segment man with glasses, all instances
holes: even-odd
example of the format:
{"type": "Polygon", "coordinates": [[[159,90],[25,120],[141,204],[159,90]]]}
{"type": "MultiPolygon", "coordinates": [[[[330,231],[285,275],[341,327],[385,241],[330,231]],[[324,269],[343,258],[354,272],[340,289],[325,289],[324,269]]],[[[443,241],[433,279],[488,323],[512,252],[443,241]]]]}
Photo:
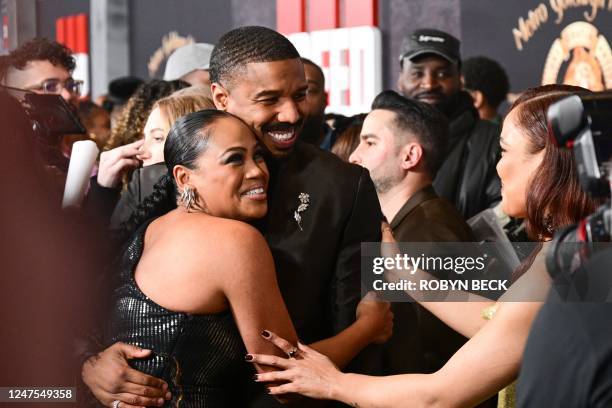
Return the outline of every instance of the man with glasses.
{"type": "Polygon", "coordinates": [[[69,103],[76,107],[80,93],[82,82],[72,79],[72,73],[76,66],[75,61],[68,49],[59,43],[43,38],[36,38],[19,47],[4,58],[0,72],[0,83],[3,85],[43,94],[55,94],[60,95],[69,103]]]}
{"type": "MultiPolygon", "coordinates": [[[[75,60],[68,48],[54,41],[43,38],[35,38],[12,51],[9,55],[0,57],[0,85],[26,90],[42,94],[55,94],[60,96],[76,109],[80,95],[82,81],[73,80],[72,73],[76,66],[75,60]]],[[[101,154],[97,178],[89,193],[97,197],[91,201],[116,201],[118,193],[110,194],[97,187],[110,188],[116,187],[125,172],[138,166],[141,162],[136,158],[144,141],[140,140],[133,143],[110,150],[101,154]]]]}

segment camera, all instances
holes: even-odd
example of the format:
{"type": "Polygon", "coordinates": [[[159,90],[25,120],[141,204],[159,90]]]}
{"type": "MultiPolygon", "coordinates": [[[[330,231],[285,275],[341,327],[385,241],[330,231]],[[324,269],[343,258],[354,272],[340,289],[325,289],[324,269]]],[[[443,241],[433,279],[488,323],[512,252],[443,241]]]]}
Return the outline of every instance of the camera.
{"type": "Polygon", "coordinates": [[[0,91],[6,92],[18,100],[31,123],[34,135],[46,165],[55,166],[64,171],[68,169],[68,159],[63,156],[59,148],[62,136],[68,134],[85,134],[86,130],[79,120],[75,111],[60,95],[48,94],[39,94],[24,90],[0,85],[0,91]]]}
{"type": "Polygon", "coordinates": [[[612,91],[605,92],[570,96],[550,106],[548,113],[549,125],[558,145],[573,149],[578,170],[579,178],[583,189],[594,197],[610,197],[610,187],[607,175],[607,169],[602,167],[612,156],[612,91]]]}
{"type": "Polygon", "coordinates": [[[611,169],[608,162],[612,157],[612,91],[595,93],[586,93],[567,97],[550,106],[548,113],[548,124],[558,146],[572,149],[574,155],[581,187],[594,198],[608,198],[607,202],[590,215],[577,224],[564,228],[556,233],[550,250],[547,255],[547,267],[552,276],[556,276],[561,273],[573,273],[591,258],[594,253],[610,246],[603,244],[611,241],[611,228],[612,211],[610,199],[610,186],[612,179],[611,169]]]}

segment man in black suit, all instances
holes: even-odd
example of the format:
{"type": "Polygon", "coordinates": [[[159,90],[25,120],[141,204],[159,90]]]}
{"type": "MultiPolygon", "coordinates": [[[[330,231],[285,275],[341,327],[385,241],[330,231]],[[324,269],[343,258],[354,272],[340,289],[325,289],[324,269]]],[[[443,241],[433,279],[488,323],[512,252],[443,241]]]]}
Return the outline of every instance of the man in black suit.
{"type": "MultiPolygon", "coordinates": [[[[307,88],[303,65],[298,53],[287,39],[273,30],[261,27],[242,27],[226,33],[219,41],[211,56],[210,69],[213,99],[217,108],[232,113],[246,122],[270,153],[269,213],[259,226],[270,246],[275,261],[280,289],[300,339],[306,343],[319,342],[320,350],[340,366],[345,365],[368,344],[385,339],[389,333],[388,310],[379,310],[355,321],[355,314],[360,298],[360,242],[380,242],[380,220],[382,216],[374,187],[367,171],[361,167],[344,163],[331,154],[297,140],[304,120],[304,106],[307,88]]],[[[115,381],[110,388],[100,378],[108,375],[111,358],[124,364],[128,356],[121,354],[121,345],[109,355],[106,349],[98,358],[85,363],[83,378],[96,397],[112,395],[122,401],[126,393],[139,405],[155,405],[159,402],[149,396],[163,395],[161,386],[147,377],[148,395],[140,393],[132,387],[127,390],[121,381],[115,381]]],[[[123,365],[123,372],[137,375],[123,365]]],[[[265,406],[274,403],[268,399],[265,406]]]]}

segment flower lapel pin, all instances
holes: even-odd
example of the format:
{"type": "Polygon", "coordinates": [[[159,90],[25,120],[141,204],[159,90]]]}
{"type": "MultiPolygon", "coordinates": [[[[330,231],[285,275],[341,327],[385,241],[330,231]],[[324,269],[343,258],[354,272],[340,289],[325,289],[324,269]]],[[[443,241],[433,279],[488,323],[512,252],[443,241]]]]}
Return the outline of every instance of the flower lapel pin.
{"type": "Polygon", "coordinates": [[[309,205],[310,195],[307,193],[300,193],[298,197],[300,202],[300,203],[296,211],[294,211],[294,218],[298,225],[298,226],[302,232],[303,231],[302,224],[302,217],[300,213],[304,212],[308,207],[309,205]]]}

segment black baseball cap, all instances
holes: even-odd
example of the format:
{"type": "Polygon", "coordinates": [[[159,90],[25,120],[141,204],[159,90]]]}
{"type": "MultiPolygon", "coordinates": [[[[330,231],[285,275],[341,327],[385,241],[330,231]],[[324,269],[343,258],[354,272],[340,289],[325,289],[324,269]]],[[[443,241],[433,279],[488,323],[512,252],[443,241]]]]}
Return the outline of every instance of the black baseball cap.
{"type": "Polygon", "coordinates": [[[434,54],[440,56],[454,64],[459,65],[460,61],[460,41],[453,36],[445,32],[433,29],[418,29],[405,38],[402,42],[399,60],[402,65],[404,58],[412,59],[418,56],[428,54],[434,54]]]}

